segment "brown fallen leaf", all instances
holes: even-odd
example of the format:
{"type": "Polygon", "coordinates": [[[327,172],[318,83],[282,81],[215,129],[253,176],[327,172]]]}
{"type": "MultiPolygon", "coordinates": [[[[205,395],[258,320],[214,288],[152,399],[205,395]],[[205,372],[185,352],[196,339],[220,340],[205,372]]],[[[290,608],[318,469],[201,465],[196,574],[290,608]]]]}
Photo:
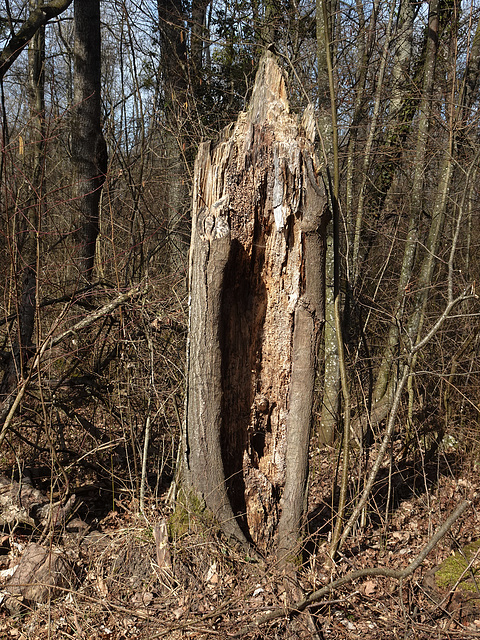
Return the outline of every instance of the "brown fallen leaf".
{"type": "Polygon", "coordinates": [[[369,580],[364,583],[363,588],[364,593],[366,596],[370,596],[374,593],[376,589],[376,585],[374,581],[369,580]]]}

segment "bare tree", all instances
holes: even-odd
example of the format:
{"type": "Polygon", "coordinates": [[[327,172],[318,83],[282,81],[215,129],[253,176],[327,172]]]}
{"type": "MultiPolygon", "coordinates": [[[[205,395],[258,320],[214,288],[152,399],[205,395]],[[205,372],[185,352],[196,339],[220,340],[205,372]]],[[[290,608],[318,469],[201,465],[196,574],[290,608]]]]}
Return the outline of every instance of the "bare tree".
{"type": "Polygon", "coordinates": [[[47,4],[42,4],[38,3],[32,10],[29,16],[21,26],[17,33],[14,33],[4,48],[0,55],[0,81],[10,67],[18,57],[31,39],[40,28],[45,26],[47,22],[53,19],[65,11],[71,4],[73,0],[52,0],[47,4]]]}

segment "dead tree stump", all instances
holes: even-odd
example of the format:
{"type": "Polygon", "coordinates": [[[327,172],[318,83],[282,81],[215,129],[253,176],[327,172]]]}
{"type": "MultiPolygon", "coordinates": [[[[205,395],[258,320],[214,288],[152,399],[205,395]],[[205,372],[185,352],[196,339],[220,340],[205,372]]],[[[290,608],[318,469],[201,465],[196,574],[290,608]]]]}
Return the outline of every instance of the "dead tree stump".
{"type": "Polygon", "coordinates": [[[187,484],[203,497],[207,506],[214,512],[226,533],[242,541],[249,540],[264,552],[275,544],[286,551],[294,549],[300,533],[304,509],[318,339],[324,316],[324,283],[325,229],[329,215],[323,185],[317,181],[318,162],[314,150],[315,129],[312,111],[308,108],[301,122],[289,110],[284,77],[272,54],[268,53],[261,60],[249,109],[239,115],[237,122],[224,130],[218,142],[207,141],[200,146],[194,170],[193,218],[189,273],[190,315],[183,473],[187,484]]]}

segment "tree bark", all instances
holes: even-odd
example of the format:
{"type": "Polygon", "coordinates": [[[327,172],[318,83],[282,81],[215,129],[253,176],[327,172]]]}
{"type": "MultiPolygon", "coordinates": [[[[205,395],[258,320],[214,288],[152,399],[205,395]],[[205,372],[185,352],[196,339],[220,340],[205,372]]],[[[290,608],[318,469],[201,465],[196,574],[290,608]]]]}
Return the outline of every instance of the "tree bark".
{"type": "MultiPolygon", "coordinates": [[[[335,325],[335,300],[336,280],[341,270],[338,252],[335,256],[336,243],[334,239],[334,226],[333,220],[327,229],[325,272],[326,287],[325,304],[324,359],[323,395],[319,433],[319,441],[325,444],[333,445],[339,415],[341,382],[338,343],[335,325]]],[[[329,51],[331,47],[331,30],[328,18],[328,13],[324,11],[324,0],[316,0],[316,32],[318,79],[318,106],[317,125],[325,164],[324,179],[328,180],[326,167],[332,169],[334,156],[333,147],[332,107],[329,82],[328,63],[329,51]]]]}
{"type": "Polygon", "coordinates": [[[326,276],[325,318],[324,339],[324,374],[323,393],[319,432],[319,442],[332,446],[335,439],[335,431],[339,422],[340,396],[341,388],[338,344],[335,327],[334,294],[334,265],[333,234],[329,234],[327,241],[326,260],[325,264],[326,276]]]}
{"type": "Polygon", "coordinates": [[[249,110],[240,114],[236,124],[225,129],[218,144],[202,143],[195,163],[192,231],[189,281],[191,298],[187,382],[187,407],[184,452],[184,473],[187,483],[201,495],[228,534],[238,539],[252,541],[263,552],[276,540],[283,549],[296,545],[301,529],[307,472],[308,451],[318,339],[324,316],[324,277],[325,229],[328,219],[324,190],[317,185],[313,118],[309,109],[301,124],[290,114],[283,75],[270,52],[261,61],[249,110]]]}
{"type": "Polygon", "coordinates": [[[107,150],[101,124],[101,54],[100,9],[99,0],[75,0],[74,7],[75,40],[74,51],[74,113],[72,133],[72,152],[76,178],[76,196],[79,213],[79,245],[77,263],[80,276],[91,282],[93,276],[96,242],[99,231],[99,212],[101,192],[107,171],[107,150]]]}

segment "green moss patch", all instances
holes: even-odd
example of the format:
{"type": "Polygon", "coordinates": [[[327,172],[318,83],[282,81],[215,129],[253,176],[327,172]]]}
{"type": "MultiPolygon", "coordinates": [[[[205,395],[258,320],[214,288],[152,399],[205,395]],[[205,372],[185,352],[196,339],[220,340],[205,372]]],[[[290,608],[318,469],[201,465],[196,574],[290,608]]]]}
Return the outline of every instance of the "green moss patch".
{"type": "Polygon", "coordinates": [[[438,588],[446,590],[452,588],[460,580],[457,588],[461,590],[480,595],[480,539],[466,546],[460,551],[449,557],[441,564],[435,575],[435,581],[438,588]]]}
{"type": "Polygon", "coordinates": [[[213,517],[206,507],[205,502],[201,499],[193,492],[186,493],[181,491],[176,504],[175,509],[168,521],[168,535],[171,540],[177,540],[192,531],[198,532],[199,529],[206,529],[212,526],[213,522],[213,517]]]}

